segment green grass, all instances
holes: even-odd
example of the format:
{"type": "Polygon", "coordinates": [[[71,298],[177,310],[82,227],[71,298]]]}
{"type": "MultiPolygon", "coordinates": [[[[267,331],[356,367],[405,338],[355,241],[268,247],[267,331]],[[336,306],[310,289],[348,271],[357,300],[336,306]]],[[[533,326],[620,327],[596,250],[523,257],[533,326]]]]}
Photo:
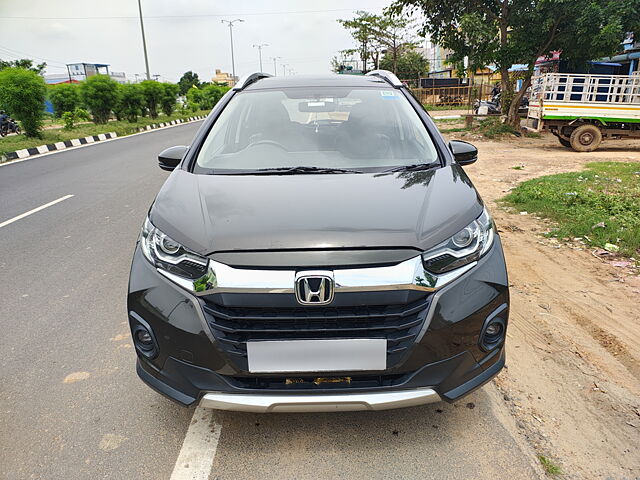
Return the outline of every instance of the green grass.
{"type": "Polygon", "coordinates": [[[548,458],[540,454],[538,457],[545,471],[548,475],[555,476],[563,474],[560,467],[556,465],[548,458]]]}
{"type": "Polygon", "coordinates": [[[513,135],[520,136],[520,132],[510,125],[503,123],[500,118],[485,118],[487,119],[480,120],[478,126],[473,130],[487,138],[494,138],[506,135],[513,135]]]}
{"type": "MultiPolygon", "coordinates": [[[[110,132],[115,132],[120,136],[124,136],[129,135],[138,131],[139,127],[166,122],[178,119],[185,119],[192,116],[207,115],[209,111],[198,111],[198,112],[182,114],[174,114],[170,116],[161,115],[157,118],[153,120],[147,117],[140,117],[137,122],[133,123],[126,121],[112,121],[103,125],[99,125],[91,123],[78,125],[73,130],[65,130],[61,128],[42,130],[42,138],[30,138],[23,135],[12,135],[0,139],[0,155],[22,149],[34,147],[47,144],[110,132]]],[[[45,124],[51,124],[47,120],[45,124]]]]}
{"type": "Polygon", "coordinates": [[[465,127],[453,127],[455,128],[451,128],[439,129],[441,133],[451,133],[464,132],[468,132],[469,130],[469,128],[465,127]]]}
{"type": "Polygon", "coordinates": [[[569,238],[582,237],[587,245],[604,248],[607,243],[617,245],[621,255],[638,259],[640,252],[640,163],[597,162],[586,164],[586,170],[541,177],[523,182],[501,200],[506,204],[530,213],[536,213],[557,223],[557,227],[547,235],[560,238],[569,238]]]}
{"type": "Polygon", "coordinates": [[[446,119],[438,118],[432,118],[433,121],[437,124],[444,124],[459,123],[463,123],[465,119],[457,118],[444,118],[446,119]]]}
{"type": "Polygon", "coordinates": [[[466,110],[466,111],[470,110],[470,106],[468,105],[435,105],[423,104],[424,108],[428,111],[452,110],[466,110]]]}

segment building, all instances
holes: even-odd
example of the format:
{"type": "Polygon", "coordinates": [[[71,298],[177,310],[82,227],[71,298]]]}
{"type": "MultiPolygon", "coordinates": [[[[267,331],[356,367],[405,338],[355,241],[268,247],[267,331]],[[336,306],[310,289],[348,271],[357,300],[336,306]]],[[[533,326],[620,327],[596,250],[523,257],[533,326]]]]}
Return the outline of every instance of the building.
{"type": "Polygon", "coordinates": [[[432,42],[429,38],[425,43],[425,47],[422,52],[424,57],[429,61],[430,68],[427,76],[430,78],[454,78],[456,75],[455,69],[447,63],[452,51],[432,42]]]}
{"type": "Polygon", "coordinates": [[[230,87],[234,86],[238,79],[237,77],[234,78],[231,73],[223,72],[219,69],[215,69],[215,76],[212,77],[212,82],[220,84],[225,84],[230,87]]]}

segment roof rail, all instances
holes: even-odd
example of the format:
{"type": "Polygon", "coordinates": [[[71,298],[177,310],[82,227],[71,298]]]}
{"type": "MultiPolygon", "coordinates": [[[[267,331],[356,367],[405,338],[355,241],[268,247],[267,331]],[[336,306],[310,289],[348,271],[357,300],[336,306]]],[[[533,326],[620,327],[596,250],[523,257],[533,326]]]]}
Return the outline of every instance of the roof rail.
{"type": "Polygon", "coordinates": [[[369,72],[364,75],[367,76],[376,76],[381,78],[391,85],[395,88],[399,88],[405,85],[398,79],[398,78],[395,74],[387,70],[382,70],[374,70],[369,72]]]}
{"type": "Polygon", "coordinates": [[[242,90],[252,83],[264,78],[272,77],[273,75],[266,73],[260,72],[256,72],[245,76],[241,77],[235,85],[234,84],[233,90],[238,91],[242,90]]]}

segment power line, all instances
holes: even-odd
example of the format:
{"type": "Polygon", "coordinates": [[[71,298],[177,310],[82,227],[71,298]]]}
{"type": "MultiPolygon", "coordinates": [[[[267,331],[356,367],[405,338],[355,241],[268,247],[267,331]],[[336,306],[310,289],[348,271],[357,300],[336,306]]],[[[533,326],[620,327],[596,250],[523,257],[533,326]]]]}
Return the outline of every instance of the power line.
{"type": "MultiPolygon", "coordinates": [[[[272,15],[298,14],[325,13],[347,11],[355,11],[355,8],[342,9],[307,10],[293,11],[280,11],[266,12],[244,13],[205,14],[175,15],[145,15],[145,19],[160,19],[167,18],[171,19],[178,18],[193,18],[214,17],[218,18],[232,16],[249,16],[272,15]]],[[[42,20],[89,20],[93,19],[100,20],[127,19],[137,19],[137,16],[95,16],[73,17],[55,17],[33,16],[0,16],[0,19],[42,20]]]]}
{"type": "Polygon", "coordinates": [[[32,59],[43,61],[47,62],[48,66],[50,65],[55,66],[55,65],[66,68],[66,63],[37,56],[24,52],[16,51],[0,45],[0,53],[2,53],[13,56],[17,58],[21,58],[28,57],[32,59]]]}

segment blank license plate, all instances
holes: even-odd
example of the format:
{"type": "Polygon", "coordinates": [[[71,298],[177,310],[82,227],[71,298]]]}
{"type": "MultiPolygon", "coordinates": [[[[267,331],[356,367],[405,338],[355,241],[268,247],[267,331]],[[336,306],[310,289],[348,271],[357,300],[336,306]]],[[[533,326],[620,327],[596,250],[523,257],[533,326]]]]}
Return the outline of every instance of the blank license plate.
{"type": "Polygon", "coordinates": [[[304,340],[247,342],[248,361],[249,371],[255,373],[348,371],[381,370],[386,369],[386,359],[387,339],[336,339],[334,340],[304,340]]]}

